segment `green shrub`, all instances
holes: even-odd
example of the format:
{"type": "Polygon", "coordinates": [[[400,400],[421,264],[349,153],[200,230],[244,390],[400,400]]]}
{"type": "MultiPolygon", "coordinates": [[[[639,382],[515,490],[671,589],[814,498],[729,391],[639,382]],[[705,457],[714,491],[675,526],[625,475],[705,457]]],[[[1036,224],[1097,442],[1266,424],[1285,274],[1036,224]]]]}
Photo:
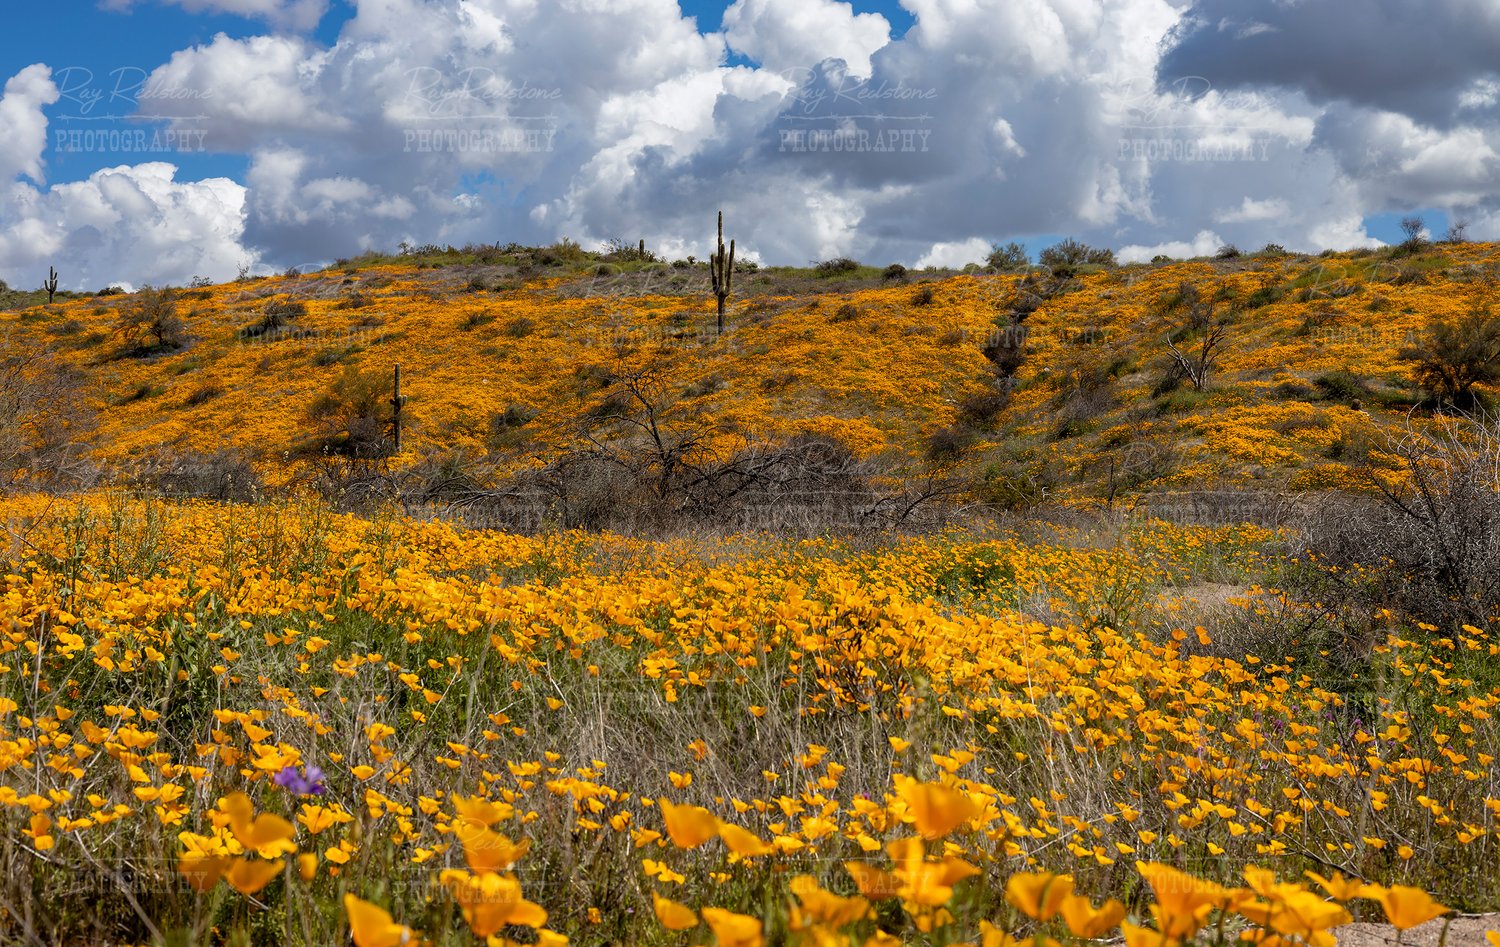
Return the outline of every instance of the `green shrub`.
{"type": "Polygon", "coordinates": [[[1058,276],[1069,276],[1077,272],[1080,266],[1114,266],[1116,262],[1113,250],[1103,248],[1095,248],[1068,237],[1059,243],[1045,249],[1039,254],[1039,262],[1058,276]]]}
{"type": "Polygon", "coordinates": [[[1413,364],[1413,373],[1418,384],[1441,404],[1470,408],[1479,404],[1475,386],[1500,381],[1500,318],[1482,305],[1461,316],[1436,318],[1430,321],[1423,335],[1416,343],[1400,350],[1400,358],[1413,364]]]}
{"type": "Polygon", "coordinates": [[[1368,380],[1345,370],[1341,370],[1323,374],[1314,379],[1314,385],[1324,399],[1349,404],[1357,403],[1369,398],[1374,391],[1368,380]]]}
{"type": "Polygon", "coordinates": [[[1002,272],[1020,269],[1030,265],[1030,257],[1024,246],[1017,242],[1013,241],[1004,245],[995,244],[986,259],[986,265],[990,268],[1002,272]]]}
{"type": "Polygon", "coordinates": [[[834,276],[847,274],[857,271],[860,267],[858,261],[845,257],[839,257],[815,263],[814,270],[818,276],[834,276]]]}

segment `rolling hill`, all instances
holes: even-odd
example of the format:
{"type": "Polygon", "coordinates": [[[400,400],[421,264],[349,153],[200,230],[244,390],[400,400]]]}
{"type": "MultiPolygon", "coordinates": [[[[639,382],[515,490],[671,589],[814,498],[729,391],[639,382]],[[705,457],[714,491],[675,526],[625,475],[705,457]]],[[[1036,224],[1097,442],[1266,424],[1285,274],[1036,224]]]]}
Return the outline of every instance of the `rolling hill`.
{"type": "Polygon", "coordinates": [[[267,483],[286,484],[309,459],[350,441],[344,414],[330,420],[330,390],[348,402],[351,384],[378,415],[386,395],[380,387],[398,364],[403,374],[405,444],[394,468],[437,462],[483,465],[488,477],[544,468],[580,445],[640,432],[632,411],[649,403],[651,417],[695,451],[720,457],[800,438],[836,442],[885,477],[906,482],[938,470],[964,481],[966,495],[999,505],[1225,487],[1299,491],[1356,487],[1423,398],[1401,353],[1434,320],[1481,310],[1492,296],[1500,249],[1494,244],[1432,245],[1417,253],[1274,254],[1105,268],[1085,266],[1072,273],[904,272],[894,268],[745,269],[738,277],[725,333],[716,333],[705,264],[600,259],[565,243],[558,248],[423,252],[348,260],[322,271],[167,291],[77,298],[0,312],[10,352],[67,384],[78,408],[70,423],[95,464],[126,471],[158,457],[233,451],[249,456],[267,483]],[[152,335],[152,306],[168,314],[164,339],[152,335]],[[1190,371],[1212,336],[1206,378],[1190,371]]]}

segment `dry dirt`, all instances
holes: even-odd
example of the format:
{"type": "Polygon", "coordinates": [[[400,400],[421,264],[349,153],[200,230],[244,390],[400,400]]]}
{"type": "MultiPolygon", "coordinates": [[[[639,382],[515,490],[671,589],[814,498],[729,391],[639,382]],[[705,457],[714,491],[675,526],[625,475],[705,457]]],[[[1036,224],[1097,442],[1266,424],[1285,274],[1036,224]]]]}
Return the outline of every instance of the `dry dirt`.
{"type": "MultiPolygon", "coordinates": [[[[1447,947],[1488,947],[1485,932],[1500,931],[1500,913],[1474,916],[1458,916],[1449,923],[1445,941],[1443,937],[1444,921],[1440,919],[1408,930],[1400,935],[1399,942],[1403,947],[1437,947],[1441,942],[1447,947]]],[[[1392,947],[1398,943],[1397,931],[1389,925],[1371,923],[1355,923],[1333,930],[1339,944],[1348,947],[1392,947]]]]}

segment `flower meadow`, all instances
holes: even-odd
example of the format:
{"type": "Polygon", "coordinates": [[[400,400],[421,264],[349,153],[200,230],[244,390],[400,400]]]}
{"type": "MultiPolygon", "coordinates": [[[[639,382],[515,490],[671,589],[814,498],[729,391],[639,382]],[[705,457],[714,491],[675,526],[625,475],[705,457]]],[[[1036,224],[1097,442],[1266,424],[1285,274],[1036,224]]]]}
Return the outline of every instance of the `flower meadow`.
{"type": "Polygon", "coordinates": [[[1193,527],[1122,517],[1108,529],[1053,526],[842,541],[751,535],[650,540],[571,532],[518,537],[385,513],[340,514],[311,499],[238,506],[99,493],[70,498],[25,494],[0,501],[7,536],[0,591],[0,804],[4,821],[0,932],[17,943],[392,944],[1044,945],[1122,938],[1131,947],[1172,947],[1190,942],[1327,945],[1351,918],[1388,921],[1399,928],[1500,904],[1500,679],[1492,634],[1394,626],[1370,642],[1233,635],[1235,628],[1295,627],[1298,605],[1277,589],[1288,562],[1275,532],[1255,526],[1193,527]],[[1206,589],[1234,589],[1217,611],[1194,605],[1206,589]]]}

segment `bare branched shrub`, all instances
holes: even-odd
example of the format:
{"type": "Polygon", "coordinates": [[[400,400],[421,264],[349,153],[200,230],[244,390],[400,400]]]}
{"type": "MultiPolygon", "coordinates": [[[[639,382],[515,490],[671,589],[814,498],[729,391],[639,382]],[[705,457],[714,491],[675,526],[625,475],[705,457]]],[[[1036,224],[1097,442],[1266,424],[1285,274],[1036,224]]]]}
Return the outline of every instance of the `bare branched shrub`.
{"type": "Polygon", "coordinates": [[[1320,504],[1305,527],[1305,543],[1322,567],[1317,574],[1319,584],[1373,613],[1386,608],[1409,621],[1423,621],[1445,626],[1465,622],[1483,627],[1500,617],[1500,425],[1495,419],[1462,417],[1433,433],[1410,428],[1385,450],[1399,462],[1395,474],[1371,473],[1374,496],[1320,504]]]}
{"type": "Polygon", "coordinates": [[[78,484],[91,478],[94,472],[86,457],[87,439],[95,423],[95,414],[85,396],[85,379],[77,370],[59,361],[50,349],[25,339],[5,339],[0,351],[0,485],[26,479],[42,484],[78,484]]]}
{"type": "Polygon", "coordinates": [[[163,495],[173,497],[246,502],[256,500],[262,495],[263,485],[250,457],[242,451],[226,448],[210,452],[191,450],[183,452],[167,451],[150,457],[138,467],[133,478],[136,483],[163,495]]]}
{"type": "MultiPolygon", "coordinates": [[[[543,468],[479,488],[470,471],[443,481],[463,487],[443,502],[468,521],[525,529],[546,525],[654,534],[693,530],[777,530],[797,533],[884,527],[909,520],[929,502],[954,492],[936,478],[886,491],[876,489],[877,469],[834,440],[803,435],[782,443],[726,440],[700,402],[675,384],[659,362],[609,371],[610,382],[575,422],[572,447],[543,468]]],[[[517,423],[530,418],[518,410],[517,423]]]]}
{"type": "Polygon", "coordinates": [[[1210,376],[1228,342],[1229,327],[1226,319],[1214,302],[1203,298],[1195,285],[1183,283],[1174,295],[1163,303],[1163,317],[1166,323],[1163,342],[1178,373],[1192,384],[1194,390],[1202,391],[1207,388],[1210,376]]]}
{"type": "Polygon", "coordinates": [[[283,332],[297,319],[306,315],[307,309],[304,300],[278,299],[270,302],[264,307],[262,317],[259,321],[241,331],[244,338],[273,338],[283,332]]]}

